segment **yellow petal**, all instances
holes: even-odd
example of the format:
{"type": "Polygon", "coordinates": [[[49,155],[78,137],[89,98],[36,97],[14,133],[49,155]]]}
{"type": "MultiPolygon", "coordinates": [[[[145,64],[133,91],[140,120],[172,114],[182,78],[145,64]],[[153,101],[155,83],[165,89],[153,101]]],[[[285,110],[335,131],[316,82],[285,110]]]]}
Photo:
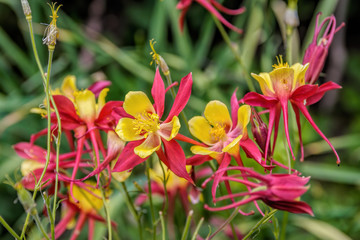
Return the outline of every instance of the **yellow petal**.
{"type": "Polygon", "coordinates": [[[44,164],[37,161],[31,160],[27,159],[29,160],[24,160],[21,164],[21,172],[23,176],[26,176],[32,172],[37,169],[42,169],[44,168],[44,164]]]}
{"type": "Polygon", "coordinates": [[[292,68],[288,67],[289,68],[279,68],[274,70],[270,73],[270,77],[275,91],[277,96],[282,97],[288,97],[291,92],[293,87],[294,75],[294,71],[292,68]]]}
{"type": "Polygon", "coordinates": [[[275,92],[273,88],[272,83],[270,77],[268,73],[260,73],[260,75],[259,75],[252,73],[251,72],[251,76],[256,79],[259,83],[261,89],[264,95],[268,96],[275,92]]]}
{"type": "Polygon", "coordinates": [[[74,100],[74,93],[78,90],[76,87],[76,77],[73,75],[69,75],[65,77],[62,84],[61,89],[63,95],[72,100],[74,100]]]}
{"type": "Polygon", "coordinates": [[[96,116],[96,108],[95,95],[90,91],[86,89],[87,90],[77,92],[75,95],[75,102],[79,116],[82,119],[86,122],[91,122],[95,120],[96,116]]]}
{"type": "MultiPolygon", "coordinates": [[[[73,194],[75,198],[79,201],[78,203],[74,201],[72,197],[70,195],[70,201],[74,204],[75,204],[81,209],[86,212],[94,212],[94,210],[99,210],[101,209],[103,205],[103,201],[101,197],[101,190],[90,187],[85,187],[88,189],[86,190],[82,188],[81,188],[74,184],[73,189],[73,194]],[[88,191],[92,192],[93,194],[89,193],[88,191]],[[99,197],[95,197],[94,195],[98,196],[99,197]]],[[[95,187],[97,184],[91,181],[85,181],[86,184],[95,187]]]]}
{"type": "Polygon", "coordinates": [[[236,138],[229,144],[222,149],[222,152],[226,152],[232,155],[234,155],[238,154],[239,150],[239,141],[242,139],[243,135],[240,135],[236,138]]]}
{"type": "Polygon", "coordinates": [[[133,171],[125,170],[127,171],[119,172],[112,172],[111,174],[114,179],[119,182],[125,182],[130,176],[132,172],[133,171]]]}
{"type": "Polygon", "coordinates": [[[209,123],[204,117],[200,116],[196,116],[191,119],[190,119],[188,123],[190,132],[191,134],[202,142],[208,145],[215,143],[212,139],[211,134],[210,135],[212,128],[209,123]]]}
{"type": "Polygon", "coordinates": [[[251,109],[249,105],[242,105],[238,110],[238,121],[237,125],[244,133],[244,128],[245,130],[250,120],[251,113],[251,109]]]}
{"type": "Polygon", "coordinates": [[[124,110],[129,114],[135,117],[136,117],[140,114],[142,114],[145,112],[151,113],[155,113],[153,106],[150,101],[146,94],[140,91],[131,91],[125,96],[125,100],[123,106],[124,110]]]}
{"type": "Polygon", "coordinates": [[[178,133],[181,125],[180,126],[180,122],[177,116],[174,116],[171,121],[172,122],[164,123],[160,124],[160,129],[158,130],[158,134],[162,137],[168,141],[169,141],[175,137],[178,133]]]}
{"type": "Polygon", "coordinates": [[[143,143],[136,147],[134,149],[135,154],[136,154],[142,158],[145,158],[149,156],[154,152],[158,150],[161,146],[161,141],[160,136],[159,136],[156,134],[150,133],[143,143]]]}
{"type": "Polygon", "coordinates": [[[100,93],[98,98],[97,111],[97,115],[99,114],[104,105],[105,105],[106,101],[105,99],[109,90],[109,88],[104,88],[100,93]]]}
{"type": "Polygon", "coordinates": [[[137,131],[134,124],[134,119],[128,118],[121,118],[118,123],[116,127],[115,131],[122,140],[127,141],[132,141],[139,140],[144,138],[144,136],[140,135],[137,131]]]}
{"type": "Polygon", "coordinates": [[[296,88],[305,84],[305,75],[307,70],[309,66],[309,64],[308,63],[304,65],[300,64],[301,63],[297,63],[291,66],[291,67],[294,71],[294,79],[292,91],[293,90],[296,88]]]}
{"type": "Polygon", "coordinates": [[[225,104],[219,101],[214,100],[216,101],[211,101],[206,105],[204,113],[205,118],[209,121],[210,124],[214,126],[219,125],[223,126],[226,131],[230,129],[232,125],[232,123],[230,115],[228,110],[225,104]]]}
{"type": "Polygon", "coordinates": [[[195,145],[190,148],[190,149],[193,154],[206,155],[208,155],[214,158],[216,158],[220,153],[221,155],[221,153],[214,151],[213,151],[208,148],[200,146],[195,145]]]}

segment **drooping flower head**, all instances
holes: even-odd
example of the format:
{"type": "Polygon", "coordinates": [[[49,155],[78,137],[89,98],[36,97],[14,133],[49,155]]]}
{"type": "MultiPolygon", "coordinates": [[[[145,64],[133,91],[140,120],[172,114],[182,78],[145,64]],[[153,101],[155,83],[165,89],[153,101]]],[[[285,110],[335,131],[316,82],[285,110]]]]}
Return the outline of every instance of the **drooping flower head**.
{"type": "Polygon", "coordinates": [[[340,163],[340,159],[333,146],[313,121],[306,107],[319,101],[327,90],[342,88],[334,82],[328,82],[320,86],[306,83],[305,80],[305,75],[309,64],[303,65],[297,63],[291,66],[283,62],[281,56],[278,59],[278,64],[273,66],[274,70],[269,73],[252,74],[253,77],[259,82],[263,95],[253,92],[247,93],[240,102],[242,102],[254,106],[258,106],[269,109],[269,128],[265,150],[265,159],[267,156],[267,152],[269,148],[271,134],[274,128],[273,152],[277,137],[280,116],[282,110],[283,114],[284,126],[286,137],[293,159],[295,159],[290,141],[288,125],[288,102],[290,102],[295,113],[297,125],[299,130],[299,136],[301,148],[301,161],[304,155],[303,150],[300,123],[300,118],[299,111],[301,111],[305,117],[316,131],[330,146],[336,155],[338,164],[340,163]]]}
{"type": "Polygon", "coordinates": [[[178,176],[186,179],[192,182],[190,177],[185,168],[186,162],[185,155],[180,145],[174,139],[178,133],[180,128],[180,122],[177,116],[184,108],[191,94],[192,80],[191,73],[181,80],[180,87],[169,114],[163,122],[161,119],[164,111],[165,93],[165,89],[163,81],[157,68],[151,93],[155,102],[153,106],[145,93],[140,91],[131,91],[125,97],[123,105],[123,116],[119,121],[116,127],[116,132],[122,140],[129,142],[125,147],[113,171],[124,171],[132,168],[146,160],[152,154],[156,152],[162,162],[172,171],[178,176]]]}
{"type": "Polygon", "coordinates": [[[52,19],[50,23],[45,30],[44,36],[42,40],[43,40],[43,44],[50,46],[55,46],[56,42],[59,37],[59,31],[57,27],[57,20],[58,16],[57,13],[60,8],[63,5],[59,4],[56,9],[56,3],[49,4],[48,2],[48,4],[50,7],[52,14],[50,17],[52,19]]]}
{"type": "MultiPolygon", "coordinates": [[[[212,14],[223,24],[232,30],[239,33],[242,33],[243,31],[232,24],[225,19],[219,12],[220,11],[226,13],[224,14],[233,15],[237,15],[241,14],[245,11],[245,7],[241,7],[241,8],[235,10],[226,8],[215,0],[195,0],[197,2],[201,5],[212,14]]],[[[192,3],[194,0],[180,0],[176,7],[177,7],[177,9],[181,10],[180,18],[179,20],[180,30],[183,31],[185,16],[192,3]]]]}
{"type": "Polygon", "coordinates": [[[309,68],[305,76],[305,82],[312,84],[317,80],[324,66],[326,58],[328,54],[328,50],[333,40],[335,33],[345,26],[345,24],[341,22],[340,26],[336,27],[336,18],[333,16],[328,17],[323,20],[319,26],[319,20],[321,13],[318,13],[317,15],[315,28],[313,40],[306,50],[304,55],[303,64],[309,63],[309,68]],[[322,30],[326,25],[326,28],[319,40],[319,36],[322,30]]]}
{"type": "MultiPolygon", "coordinates": [[[[217,211],[235,208],[255,200],[261,200],[272,208],[283,210],[294,213],[306,213],[313,216],[312,208],[307,203],[300,201],[300,197],[307,191],[308,186],[304,186],[308,183],[310,177],[301,177],[294,174],[274,174],[262,175],[248,168],[242,167],[229,167],[231,168],[219,170],[219,171],[234,170],[240,171],[240,174],[236,174],[229,176],[222,176],[220,181],[229,181],[235,184],[242,184],[251,189],[250,191],[230,194],[220,197],[214,199],[214,202],[219,202],[228,199],[235,199],[239,198],[241,199],[228,205],[219,207],[210,207],[206,204],[205,208],[211,211],[217,211]],[[254,182],[249,179],[257,180],[254,182]]],[[[203,185],[204,187],[214,176],[206,180],[203,185]]]]}

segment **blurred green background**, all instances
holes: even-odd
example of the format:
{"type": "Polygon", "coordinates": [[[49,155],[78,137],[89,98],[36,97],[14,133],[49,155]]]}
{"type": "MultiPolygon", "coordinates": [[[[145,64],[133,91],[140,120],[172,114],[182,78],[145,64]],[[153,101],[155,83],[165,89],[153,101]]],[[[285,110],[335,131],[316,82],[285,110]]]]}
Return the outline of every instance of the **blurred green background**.
{"type": "MultiPolygon", "coordinates": [[[[243,35],[228,31],[236,49],[240,52],[243,62],[241,67],[224,42],[209,13],[195,1],[187,14],[184,34],[180,32],[178,26],[179,11],[175,9],[177,0],[159,0],[107,1],[100,0],[82,1],[57,1],[63,5],[59,13],[58,26],[60,30],[60,38],[56,46],[51,80],[53,88],[59,87],[64,77],[69,74],[76,75],[78,88],[85,88],[97,80],[112,80],[112,85],[107,100],[122,100],[129,90],[141,90],[149,93],[156,68],[149,64],[151,60],[149,40],[154,38],[157,42],[155,48],[169,64],[173,81],[178,81],[189,72],[193,72],[194,84],[190,101],[185,110],[188,118],[202,113],[207,101],[217,99],[229,105],[230,95],[238,87],[238,98],[242,97],[248,90],[243,72],[270,71],[277,55],[286,55],[282,34],[283,24],[281,20],[283,12],[281,1],[254,0],[240,1],[248,9],[243,15],[226,18],[245,31],[243,35]]],[[[327,61],[319,82],[334,81],[343,86],[341,90],[328,93],[318,104],[311,106],[310,111],[316,123],[334,145],[343,161],[338,168],[330,148],[303,119],[303,133],[306,155],[305,162],[295,162],[295,167],[306,176],[311,176],[311,187],[303,199],[313,207],[315,217],[290,215],[285,239],[347,239],[359,239],[360,233],[360,46],[359,16],[360,2],[355,0],[325,0],[321,1],[299,0],[298,11],[300,22],[297,41],[293,42],[294,50],[293,54],[301,63],[304,50],[312,39],[316,13],[322,11],[322,19],[334,13],[339,25],[343,20],[347,25],[337,33],[329,52],[327,61]]],[[[29,141],[30,135],[44,128],[46,123],[38,115],[29,114],[29,110],[40,105],[44,97],[42,83],[32,52],[27,26],[19,0],[0,0],[0,182],[4,180],[6,174],[14,176],[15,171],[19,174],[21,159],[16,155],[11,146],[20,141],[29,141]]],[[[16,202],[16,192],[10,186],[0,183],[0,215],[18,232],[24,221],[24,213],[20,204],[16,202]]],[[[41,44],[42,34],[46,26],[40,23],[50,23],[50,10],[45,0],[30,0],[36,37],[37,48],[44,67],[47,60],[47,47],[41,44]]],[[[137,239],[136,226],[125,224],[128,214],[121,193],[113,195],[114,220],[119,223],[118,230],[123,239],[137,239]]],[[[240,231],[246,232],[259,219],[258,215],[245,221],[241,216],[234,220],[240,231]]],[[[272,225],[268,224],[258,235],[259,239],[271,238],[272,225]]],[[[226,0],[223,4],[231,9],[239,7],[238,1],[226,0]]],[[[11,235],[0,225],[0,239],[9,239],[11,235]]],[[[209,228],[204,224],[201,233],[204,238],[209,228]]],[[[284,154],[279,154],[278,159],[286,161],[284,154]]],[[[279,224],[282,220],[282,213],[278,213],[279,224]]],[[[183,226],[186,217],[182,218],[179,225],[183,226]]],[[[101,240],[101,230],[97,235],[101,240]]],[[[253,81],[258,91],[257,82],[253,81]]]]}

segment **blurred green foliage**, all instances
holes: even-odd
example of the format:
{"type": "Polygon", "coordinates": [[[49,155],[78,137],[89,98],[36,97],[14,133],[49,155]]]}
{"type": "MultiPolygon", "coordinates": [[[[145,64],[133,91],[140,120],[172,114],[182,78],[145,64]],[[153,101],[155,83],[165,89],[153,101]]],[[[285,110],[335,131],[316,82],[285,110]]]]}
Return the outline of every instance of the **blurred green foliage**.
{"type": "MultiPolygon", "coordinates": [[[[246,0],[241,3],[248,8],[244,14],[230,19],[237,26],[244,29],[243,36],[230,32],[231,40],[240,53],[244,64],[240,66],[222,39],[209,13],[194,3],[186,17],[186,28],[181,34],[178,27],[179,12],[175,9],[177,0],[127,1],[94,1],[59,2],[64,5],[59,12],[60,39],[56,47],[51,83],[53,88],[59,87],[64,77],[69,74],[76,75],[78,88],[85,88],[98,79],[113,81],[107,100],[122,100],[129,90],[141,90],[149,93],[155,70],[151,64],[149,41],[154,38],[157,43],[155,47],[168,63],[174,81],[178,81],[189,72],[193,72],[194,84],[190,101],[185,110],[187,117],[201,115],[207,101],[217,99],[229,104],[231,94],[238,87],[238,98],[248,91],[245,79],[244,72],[257,72],[270,70],[277,54],[285,54],[285,47],[281,32],[281,25],[275,15],[275,1],[257,0],[246,0]]],[[[339,239],[346,235],[355,240],[360,234],[360,98],[358,92],[360,88],[360,37],[357,25],[360,21],[358,15],[360,3],[356,1],[304,1],[297,3],[301,23],[299,27],[300,44],[297,49],[299,60],[312,37],[316,13],[322,11],[322,18],[331,14],[343,4],[348,4],[345,16],[347,27],[339,32],[346,40],[345,53],[347,57],[340,83],[343,87],[335,97],[334,104],[330,105],[321,102],[310,109],[319,126],[335,145],[342,159],[341,167],[337,167],[330,148],[320,138],[304,120],[303,126],[307,157],[303,163],[296,162],[295,166],[306,176],[311,175],[311,188],[304,198],[314,209],[315,217],[290,215],[285,239],[339,239]],[[325,228],[328,232],[318,231],[325,228]]],[[[28,141],[31,134],[45,128],[45,121],[39,116],[29,113],[30,108],[40,105],[44,96],[42,83],[32,53],[26,24],[19,1],[11,0],[0,0],[0,181],[4,180],[6,174],[18,176],[21,159],[16,156],[11,146],[20,141],[28,141]]],[[[16,192],[6,185],[0,183],[0,213],[16,231],[20,231],[24,220],[24,214],[19,203],[15,203],[16,192]]],[[[122,193],[118,192],[111,197],[112,219],[118,223],[117,233],[124,239],[137,239],[136,224],[132,224],[122,193]]],[[[37,46],[42,63],[45,67],[47,52],[46,47],[41,45],[42,32],[46,26],[40,23],[49,22],[49,9],[43,0],[31,0],[31,5],[35,27],[37,46]]],[[[200,232],[203,237],[207,236],[210,213],[202,210],[200,205],[196,207],[194,219],[197,223],[202,215],[206,218],[200,232]]],[[[259,218],[258,214],[243,222],[239,216],[233,222],[245,234],[259,218]]],[[[187,217],[178,206],[180,214],[176,221],[176,234],[180,234],[187,217]]],[[[257,236],[260,240],[272,237],[272,223],[268,224],[257,236]]],[[[106,227],[99,224],[96,231],[96,239],[102,239],[106,227]]],[[[0,239],[9,239],[10,235],[0,225],[0,239]]],[[[227,7],[239,7],[237,1],[223,1],[227,7]]],[[[279,160],[286,161],[279,141],[279,160]]],[[[132,196],[136,196],[132,181],[128,181],[132,196]]],[[[134,175],[131,179],[143,184],[145,180],[134,175]]],[[[276,213],[281,226],[283,213],[276,213]]],[[[148,210],[145,204],[144,211],[145,218],[149,218],[148,210]]],[[[326,76],[319,81],[330,80],[332,76],[326,76]]],[[[229,213],[218,213],[225,219],[229,213]]],[[[330,59],[323,72],[328,72],[330,59]]],[[[33,230],[35,240],[37,232],[33,230]]]]}

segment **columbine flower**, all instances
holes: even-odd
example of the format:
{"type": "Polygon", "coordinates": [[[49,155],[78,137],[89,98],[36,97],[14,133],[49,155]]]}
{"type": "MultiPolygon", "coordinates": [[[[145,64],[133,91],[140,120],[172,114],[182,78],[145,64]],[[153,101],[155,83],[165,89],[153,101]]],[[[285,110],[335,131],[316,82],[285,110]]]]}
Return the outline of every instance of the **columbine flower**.
{"type": "MultiPolygon", "coordinates": [[[[107,131],[113,131],[115,124],[115,119],[111,114],[113,108],[122,106],[122,102],[118,101],[111,101],[106,103],[105,98],[109,89],[103,87],[109,84],[108,82],[99,82],[91,87],[95,92],[93,92],[88,89],[82,90],[78,90],[75,85],[75,77],[71,76],[67,76],[64,81],[61,89],[55,91],[53,98],[58,109],[62,124],[62,128],[66,133],[71,147],[72,149],[75,145],[72,141],[72,136],[70,131],[74,131],[76,140],[76,152],[75,162],[71,179],[70,188],[71,190],[79,167],[81,157],[84,152],[84,146],[89,138],[95,154],[94,158],[98,169],[100,165],[100,155],[99,150],[105,159],[107,154],[101,138],[99,130],[107,131]],[[96,100],[96,95],[98,95],[97,103],[96,100]]],[[[52,123],[56,125],[57,121],[55,113],[52,113],[51,118],[52,123]]]]}
{"type": "MultiPolygon", "coordinates": [[[[235,208],[255,200],[261,200],[272,208],[283,210],[294,213],[306,213],[313,216],[312,208],[306,203],[299,200],[301,195],[303,195],[307,190],[309,186],[305,186],[311,177],[302,177],[292,174],[274,174],[262,175],[248,168],[242,167],[230,167],[230,168],[218,171],[234,170],[238,170],[242,173],[230,176],[223,176],[220,181],[230,181],[234,183],[244,184],[246,186],[251,188],[251,191],[231,194],[214,199],[214,203],[228,199],[242,198],[242,199],[229,205],[220,207],[212,208],[205,204],[205,208],[211,211],[217,211],[235,208]],[[247,179],[251,178],[257,181],[255,182],[247,179]]],[[[204,187],[214,176],[206,180],[203,185],[204,187]]]]}
{"type": "Polygon", "coordinates": [[[330,142],[313,121],[306,107],[319,101],[327,90],[342,88],[334,82],[328,82],[320,86],[305,83],[305,74],[309,64],[303,65],[297,63],[289,67],[288,63],[283,63],[281,56],[278,60],[278,65],[274,65],[274,70],[269,73],[252,74],[253,77],[259,82],[263,95],[253,92],[247,93],[240,102],[242,102],[254,106],[258,106],[269,109],[269,128],[265,150],[265,158],[267,158],[268,151],[270,143],[270,139],[273,128],[275,129],[272,152],[275,146],[278,131],[279,121],[281,115],[281,111],[283,111],[284,126],[286,137],[293,159],[295,159],[290,141],[288,125],[288,102],[290,102],[295,113],[297,125],[299,130],[299,137],[301,149],[301,159],[302,161],[304,156],[300,125],[300,118],[299,111],[301,111],[305,117],[316,131],[330,146],[334,152],[337,158],[337,164],[340,164],[340,159],[336,151],[330,142]]]}
{"type": "MultiPolygon", "coordinates": [[[[242,30],[236,27],[227,21],[218,11],[218,10],[225,13],[229,15],[238,15],[244,12],[246,7],[242,7],[234,10],[226,8],[219,3],[215,0],[195,0],[197,2],[201,5],[218,19],[219,21],[232,30],[239,33],[242,33],[242,30]]],[[[177,9],[181,10],[181,14],[180,16],[179,23],[181,31],[183,30],[183,27],[186,13],[194,0],[181,0],[180,1],[177,5],[177,9]]]]}
{"type": "MultiPolygon", "coordinates": [[[[43,171],[46,161],[46,150],[36,145],[29,143],[25,142],[21,142],[14,145],[13,147],[17,154],[21,157],[25,159],[21,164],[21,171],[23,178],[21,182],[24,187],[30,190],[33,190],[43,171]]],[[[42,181],[42,188],[54,183],[56,175],[55,171],[56,167],[56,161],[55,163],[56,154],[53,152],[51,152],[50,157],[50,162],[46,171],[44,177],[42,181]]],[[[63,170],[68,169],[74,167],[74,163],[73,159],[76,155],[76,151],[67,153],[60,154],[59,159],[59,167],[63,170]]],[[[82,161],[78,164],[82,167],[87,167],[92,166],[82,161]]]]}
{"type": "MultiPolygon", "coordinates": [[[[205,144],[192,146],[191,150],[194,154],[199,155],[188,159],[187,164],[190,165],[199,165],[212,158],[216,159],[220,165],[227,154],[238,159],[240,146],[243,148],[248,155],[259,163],[261,163],[261,154],[256,146],[248,137],[246,129],[250,119],[251,110],[249,105],[244,105],[239,108],[235,93],[234,91],[231,102],[232,114],[232,119],[225,104],[219,101],[212,101],[207,104],[204,111],[204,117],[200,116],[196,116],[189,120],[189,126],[191,134],[205,144]]],[[[226,166],[230,163],[227,163],[226,166]]]]}
{"type": "Polygon", "coordinates": [[[303,64],[309,63],[309,68],[305,76],[305,82],[312,84],[317,80],[324,66],[325,62],[328,52],[328,50],[332,42],[335,33],[345,26],[345,24],[341,22],[340,26],[336,27],[336,17],[332,16],[325,18],[322,23],[318,26],[320,14],[322,13],[318,13],[316,21],[315,30],[313,40],[306,50],[304,55],[303,64]],[[319,40],[319,35],[321,31],[326,24],[328,23],[326,28],[323,34],[319,40]]]}
{"type": "MultiPolygon", "coordinates": [[[[61,201],[62,205],[62,217],[60,221],[55,228],[55,238],[57,239],[68,229],[74,228],[73,232],[71,235],[71,239],[74,240],[79,236],[84,225],[87,220],[88,224],[88,239],[93,239],[94,230],[96,221],[101,222],[106,224],[106,220],[97,213],[103,206],[103,201],[101,195],[101,191],[95,188],[95,183],[88,181],[86,181],[84,186],[80,187],[75,185],[72,191],[75,199],[71,196],[60,196],[63,200],[61,201]],[[74,224],[74,220],[76,220],[76,225],[74,224]],[[76,219],[77,213],[78,215],[76,219]]],[[[116,227],[116,223],[111,222],[112,227],[116,227]]]]}
{"type": "MultiPolygon", "coordinates": [[[[239,107],[235,91],[231,99],[232,118],[231,118],[226,105],[219,101],[212,101],[207,104],[204,111],[204,117],[200,116],[196,116],[189,120],[190,133],[206,145],[196,145],[191,147],[191,151],[196,155],[187,160],[187,165],[198,165],[213,158],[216,159],[219,165],[219,170],[227,168],[229,165],[232,157],[234,157],[239,166],[244,166],[239,153],[240,147],[244,150],[248,157],[254,159],[261,165],[266,168],[268,167],[262,160],[261,154],[255,143],[247,137],[247,126],[250,120],[251,111],[250,106],[246,105],[239,107]]],[[[216,190],[220,178],[223,174],[227,175],[225,171],[215,175],[212,191],[213,198],[215,198],[216,190]]],[[[227,190],[231,192],[230,187],[227,185],[227,190]]]]}
{"type": "Polygon", "coordinates": [[[171,110],[167,118],[163,122],[161,119],[164,111],[165,89],[163,81],[157,68],[151,93],[155,102],[153,106],[146,94],[140,91],[131,91],[125,96],[125,100],[123,104],[124,116],[119,121],[116,128],[116,132],[122,140],[130,142],[125,147],[121,154],[117,163],[112,171],[124,171],[130,169],[143,162],[153,153],[156,152],[162,162],[172,171],[178,176],[186,179],[192,182],[190,177],[185,168],[186,164],[185,155],[180,145],[174,139],[180,128],[180,123],[177,116],[184,108],[191,94],[192,80],[191,73],[181,80],[180,87],[171,110]],[[165,146],[163,152],[161,145],[165,146]]]}

